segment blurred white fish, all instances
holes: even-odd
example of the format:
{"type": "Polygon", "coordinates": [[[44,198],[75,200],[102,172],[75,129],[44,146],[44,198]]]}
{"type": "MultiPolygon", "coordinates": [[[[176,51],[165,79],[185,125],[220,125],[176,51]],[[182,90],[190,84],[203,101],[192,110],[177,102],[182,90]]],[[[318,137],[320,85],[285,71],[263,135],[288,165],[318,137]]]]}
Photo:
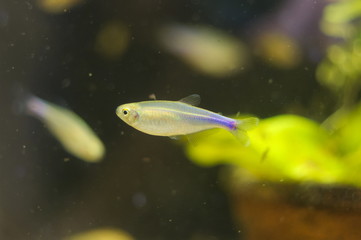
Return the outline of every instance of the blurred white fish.
{"type": "Polygon", "coordinates": [[[97,162],[101,160],[105,153],[105,148],[102,142],[88,125],[77,115],[73,112],[67,109],[48,102],[32,95],[30,95],[25,98],[24,104],[26,112],[39,119],[42,121],[53,135],[62,145],[68,152],[81,159],[88,162],[97,162]]]}
{"type": "Polygon", "coordinates": [[[238,39],[227,33],[217,29],[204,26],[190,26],[178,24],[170,24],[160,29],[158,37],[165,49],[183,60],[197,70],[211,76],[220,77],[231,75],[238,72],[246,67],[248,60],[248,53],[243,43],[238,39]]]}
{"type": "Polygon", "coordinates": [[[119,106],[116,110],[117,116],[129,125],[141,131],[151,135],[164,136],[175,138],[179,136],[192,134],[198,132],[210,129],[219,128],[225,129],[229,131],[245,145],[249,145],[249,140],[246,131],[254,127],[258,124],[258,118],[252,117],[241,119],[232,119],[210,111],[196,107],[194,106],[200,104],[200,95],[194,94],[177,101],[160,101],[156,100],[152,101],[146,101],[135,103],[124,104],[119,106]]]}

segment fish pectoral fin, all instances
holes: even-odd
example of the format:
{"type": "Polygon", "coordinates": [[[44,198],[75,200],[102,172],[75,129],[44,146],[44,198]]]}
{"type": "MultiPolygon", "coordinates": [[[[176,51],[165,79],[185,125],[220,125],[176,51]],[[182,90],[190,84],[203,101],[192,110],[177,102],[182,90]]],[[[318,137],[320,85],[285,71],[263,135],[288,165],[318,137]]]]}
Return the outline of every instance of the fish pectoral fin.
{"type": "Polygon", "coordinates": [[[173,140],[180,140],[182,136],[178,135],[174,136],[169,136],[169,138],[171,138],[173,140]]]}
{"type": "Polygon", "coordinates": [[[197,134],[188,134],[190,135],[185,135],[188,141],[191,145],[195,147],[196,146],[197,146],[199,142],[199,138],[198,138],[197,134]]]}
{"type": "Polygon", "coordinates": [[[248,136],[246,131],[242,129],[239,129],[235,130],[231,131],[231,132],[241,144],[247,147],[250,145],[250,140],[248,136]]]}
{"type": "Polygon", "coordinates": [[[192,94],[192,95],[186,97],[179,100],[179,101],[189,105],[196,106],[198,106],[199,105],[201,100],[200,95],[196,94],[192,94]]]}

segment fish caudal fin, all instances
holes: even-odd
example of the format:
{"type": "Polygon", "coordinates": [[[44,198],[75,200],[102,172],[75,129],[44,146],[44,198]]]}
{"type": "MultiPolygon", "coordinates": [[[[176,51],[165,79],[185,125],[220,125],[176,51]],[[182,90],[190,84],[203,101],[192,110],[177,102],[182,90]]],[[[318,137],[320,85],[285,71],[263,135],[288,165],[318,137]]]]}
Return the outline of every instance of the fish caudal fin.
{"type": "Polygon", "coordinates": [[[27,112],[26,105],[26,100],[29,98],[30,94],[24,88],[21,84],[15,81],[12,86],[12,91],[13,99],[14,99],[12,103],[12,110],[14,114],[19,115],[23,114],[27,112]]]}
{"type": "Polygon", "coordinates": [[[43,119],[47,110],[48,106],[47,102],[28,92],[24,90],[24,91],[21,90],[16,93],[17,95],[15,100],[14,100],[12,108],[14,113],[19,115],[22,114],[27,114],[37,118],[43,119]]]}
{"type": "Polygon", "coordinates": [[[250,130],[254,128],[258,125],[259,121],[259,119],[255,117],[248,117],[250,118],[246,118],[242,119],[236,121],[238,121],[237,126],[238,129],[242,129],[246,131],[250,130]]]}
{"type": "Polygon", "coordinates": [[[232,131],[232,134],[244,145],[249,147],[250,141],[246,131],[250,130],[254,128],[258,125],[259,121],[259,119],[255,117],[250,117],[248,118],[237,120],[237,125],[236,129],[232,131]]]}

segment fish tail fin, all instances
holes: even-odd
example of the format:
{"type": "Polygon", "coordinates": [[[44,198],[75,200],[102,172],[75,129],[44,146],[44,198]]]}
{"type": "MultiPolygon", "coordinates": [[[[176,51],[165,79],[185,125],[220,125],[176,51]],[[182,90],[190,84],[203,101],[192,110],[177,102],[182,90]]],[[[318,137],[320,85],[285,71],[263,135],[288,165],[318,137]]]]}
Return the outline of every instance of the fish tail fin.
{"type": "Polygon", "coordinates": [[[26,90],[24,88],[20,83],[16,82],[15,82],[12,87],[12,92],[14,101],[12,103],[12,109],[14,114],[19,115],[26,113],[28,113],[28,109],[27,104],[28,100],[30,99],[32,95],[26,90]]]}
{"type": "Polygon", "coordinates": [[[246,118],[238,120],[237,119],[236,129],[232,131],[232,133],[243,145],[248,146],[249,146],[250,142],[249,138],[247,134],[247,131],[252,129],[256,127],[258,125],[259,121],[259,119],[255,117],[248,117],[250,118],[246,118]]]}
{"type": "Polygon", "coordinates": [[[259,119],[255,117],[250,117],[246,118],[237,120],[237,129],[241,129],[246,131],[250,130],[254,128],[258,125],[259,121],[259,119]]]}
{"type": "Polygon", "coordinates": [[[12,109],[14,113],[15,114],[19,115],[26,114],[32,115],[37,117],[41,116],[42,113],[44,108],[42,100],[32,94],[26,89],[21,85],[19,83],[15,83],[13,87],[13,91],[14,99],[15,99],[12,104],[12,109]]]}

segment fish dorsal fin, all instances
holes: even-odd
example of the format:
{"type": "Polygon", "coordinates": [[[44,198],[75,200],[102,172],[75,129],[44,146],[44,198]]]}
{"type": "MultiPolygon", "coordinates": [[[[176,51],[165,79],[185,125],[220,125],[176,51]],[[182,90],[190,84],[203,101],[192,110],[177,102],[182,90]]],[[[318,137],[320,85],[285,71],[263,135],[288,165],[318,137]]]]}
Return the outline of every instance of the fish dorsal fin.
{"type": "Polygon", "coordinates": [[[190,105],[197,106],[199,105],[201,100],[200,95],[196,94],[192,94],[192,95],[186,97],[179,100],[179,101],[190,105]]]}

